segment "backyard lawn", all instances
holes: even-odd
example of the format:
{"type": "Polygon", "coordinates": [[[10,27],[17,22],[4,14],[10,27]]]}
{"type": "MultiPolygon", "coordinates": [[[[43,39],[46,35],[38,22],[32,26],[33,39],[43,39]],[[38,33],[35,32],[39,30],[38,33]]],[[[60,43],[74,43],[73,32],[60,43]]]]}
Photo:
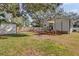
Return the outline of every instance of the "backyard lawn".
{"type": "Polygon", "coordinates": [[[0,36],[0,55],[9,55],[10,57],[10,55],[14,56],[12,55],[16,56],[20,55],[24,56],[33,55],[33,56],[44,55],[42,56],[47,55],[47,56],[50,55],[50,56],[53,55],[51,56],[56,55],[58,56],[61,55],[59,56],[63,55],[61,56],[66,55],[79,55],[79,33],[64,34],[62,35],[37,35],[36,33],[30,32],[24,32],[26,33],[22,33],[15,35],[10,35],[0,36]]]}

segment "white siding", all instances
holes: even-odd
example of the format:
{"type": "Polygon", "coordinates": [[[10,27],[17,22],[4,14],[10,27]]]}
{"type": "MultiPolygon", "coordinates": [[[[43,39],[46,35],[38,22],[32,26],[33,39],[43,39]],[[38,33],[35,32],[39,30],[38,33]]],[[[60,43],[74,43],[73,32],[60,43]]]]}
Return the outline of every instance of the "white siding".
{"type": "Polygon", "coordinates": [[[63,20],[63,25],[62,28],[63,26],[63,31],[69,31],[69,20],[63,20]]]}
{"type": "Polygon", "coordinates": [[[1,24],[0,27],[0,35],[5,34],[16,34],[16,25],[14,24],[1,24]]]}
{"type": "Polygon", "coordinates": [[[56,30],[61,31],[61,20],[59,18],[57,21],[56,19],[56,23],[55,26],[56,30]]]}
{"type": "MultiPolygon", "coordinates": [[[[65,31],[69,32],[70,31],[69,24],[69,20],[65,19],[66,20],[62,19],[56,19],[55,22],[54,26],[54,30],[61,31],[65,31]],[[61,28],[61,26],[62,26],[62,27],[61,28]]],[[[70,24],[70,26],[71,26],[71,25],[70,24]]]]}

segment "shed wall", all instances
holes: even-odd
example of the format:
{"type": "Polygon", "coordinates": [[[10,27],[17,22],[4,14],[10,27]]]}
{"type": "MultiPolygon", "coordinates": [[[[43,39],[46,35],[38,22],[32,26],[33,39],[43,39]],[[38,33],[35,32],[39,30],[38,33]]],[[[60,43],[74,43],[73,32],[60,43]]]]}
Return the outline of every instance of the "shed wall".
{"type": "Polygon", "coordinates": [[[69,26],[69,20],[57,19],[56,21],[55,19],[54,30],[61,31],[65,31],[69,32],[70,30],[70,26],[69,28],[70,24],[69,26]]]}

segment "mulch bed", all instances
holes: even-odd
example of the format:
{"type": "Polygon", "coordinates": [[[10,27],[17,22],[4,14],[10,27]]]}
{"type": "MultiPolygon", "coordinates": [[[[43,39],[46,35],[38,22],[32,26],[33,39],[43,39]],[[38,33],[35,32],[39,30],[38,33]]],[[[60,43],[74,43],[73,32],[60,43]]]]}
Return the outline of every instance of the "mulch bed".
{"type": "Polygon", "coordinates": [[[56,35],[67,34],[67,31],[57,31],[59,30],[55,31],[53,30],[49,31],[51,30],[46,31],[41,28],[30,28],[26,27],[28,28],[22,28],[19,30],[17,31],[20,32],[34,32],[38,34],[39,35],[56,35]]]}
{"type": "Polygon", "coordinates": [[[30,32],[35,32],[39,35],[56,35],[67,34],[67,32],[65,31],[52,31],[54,30],[50,31],[49,30],[47,31],[42,30],[42,31],[30,30],[30,32]]]}

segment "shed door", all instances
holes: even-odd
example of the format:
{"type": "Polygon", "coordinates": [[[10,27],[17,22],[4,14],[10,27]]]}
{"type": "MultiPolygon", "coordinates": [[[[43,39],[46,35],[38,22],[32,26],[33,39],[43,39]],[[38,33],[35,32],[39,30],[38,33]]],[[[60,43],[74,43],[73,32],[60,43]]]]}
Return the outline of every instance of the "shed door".
{"type": "Polygon", "coordinates": [[[49,29],[52,30],[53,30],[53,23],[49,23],[49,29]]]}

